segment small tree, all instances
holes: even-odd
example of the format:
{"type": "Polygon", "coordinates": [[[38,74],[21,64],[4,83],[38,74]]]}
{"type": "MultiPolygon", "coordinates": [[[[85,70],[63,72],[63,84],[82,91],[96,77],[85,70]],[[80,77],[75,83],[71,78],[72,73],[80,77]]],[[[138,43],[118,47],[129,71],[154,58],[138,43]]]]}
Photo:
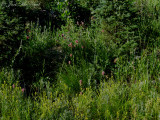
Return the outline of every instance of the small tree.
{"type": "Polygon", "coordinates": [[[24,36],[25,22],[25,18],[21,16],[24,15],[25,10],[24,9],[19,3],[14,0],[12,1],[4,0],[6,1],[1,2],[0,11],[0,29],[1,27],[0,32],[0,66],[4,65],[11,62],[12,59],[20,45],[20,43],[22,40],[24,36]]]}

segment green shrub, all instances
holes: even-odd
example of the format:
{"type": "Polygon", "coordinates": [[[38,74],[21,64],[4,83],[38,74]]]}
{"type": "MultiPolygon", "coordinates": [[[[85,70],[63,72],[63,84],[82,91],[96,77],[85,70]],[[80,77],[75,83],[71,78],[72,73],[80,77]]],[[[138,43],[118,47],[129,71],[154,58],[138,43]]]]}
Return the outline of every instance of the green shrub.
{"type": "Polygon", "coordinates": [[[59,71],[59,68],[63,62],[64,56],[61,49],[57,46],[55,41],[54,36],[51,31],[46,29],[42,32],[41,33],[41,28],[36,27],[34,28],[32,24],[28,37],[29,37],[27,43],[23,45],[21,50],[19,54],[17,56],[13,65],[13,67],[15,70],[19,70],[20,69],[22,73],[22,76],[23,84],[27,84],[26,85],[28,89],[27,90],[28,94],[31,94],[35,88],[32,89],[31,86],[39,82],[40,78],[45,78],[44,81],[44,82],[49,79],[50,79],[51,84],[52,83],[56,81],[56,75],[59,71]]]}
{"type": "Polygon", "coordinates": [[[24,36],[24,18],[22,18],[24,7],[23,7],[18,3],[16,3],[16,6],[12,6],[13,3],[9,2],[11,3],[0,2],[3,4],[0,7],[0,13],[2,17],[0,17],[0,51],[1,53],[0,58],[0,62],[1,60],[0,66],[7,64],[11,64],[11,62],[16,53],[16,52],[23,42],[24,44],[26,39],[24,36]]]}

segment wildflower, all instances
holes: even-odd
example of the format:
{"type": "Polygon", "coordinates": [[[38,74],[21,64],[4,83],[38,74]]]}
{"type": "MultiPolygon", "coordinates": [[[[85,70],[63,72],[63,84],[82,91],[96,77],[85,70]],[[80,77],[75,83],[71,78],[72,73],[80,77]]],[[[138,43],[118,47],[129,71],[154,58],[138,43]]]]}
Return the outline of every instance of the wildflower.
{"type": "Polygon", "coordinates": [[[77,25],[79,25],[79,21],[77,21],[77,25]]]}
{"type": "Polygon", "coordinates": [[[15,88],[15,85],[13,83],[12,87],[15,88]]]}
{"type": "Polygon", "coordinates": [[[28,34],[26,38],[29,39],[29,38],[28,34]]]}
{"type": "Polygon", "coordinates": [[[102,33],[104,33],[104,30],[102,30],[102,33]]]}
{"type": "Polygon", "coordinates": [[[78,40],[77,40],[74,42],[78,44],[78,40]]]}
{"type": "Polygon", "coordinates": [[[83,23],[85,22],[81,21],[82,26],[85,24],[83,23]]]}
{"type": "Polygon", "coordinates": [[[82,92],[80,92],[80,95],[82,95],[82,92]]]}
{"type": "Polygon", "coordinates": [[[81,46],[82,50],[84,47],[85,46],[81,46]]]}
{"type": "Polygon", "coordinates": [[[70,57],[72,57],[72,54],[70,54],[70,57]]]}
{"type": "Polygon", "coordinates": [[[69,66],[71,63],[71,61],[68,61],[69,66]]]}
{"type": "Polygon", "coordinates": [[[25,89],[26,88],[22,88],[22,92],[24,93],[25,89]]]}
{"type": "Polygon", "coordinates": [[[71,43],[67,46],[72,47],[72,43],[71,43]]]}
{"type": "Polygon", "coordinates": [[[82,80],[79,81],[80,85],[81,87],[82,85],[82,80]]]}
{"type": "Polygon", "coordinates": [[[62,34],[62,37],[64,37],[64,34],[62,34]]]}
{"type": "Polygon", "coordinates": [[[103,77],[105,73],[103,70],[102,73],[103,77]]]}

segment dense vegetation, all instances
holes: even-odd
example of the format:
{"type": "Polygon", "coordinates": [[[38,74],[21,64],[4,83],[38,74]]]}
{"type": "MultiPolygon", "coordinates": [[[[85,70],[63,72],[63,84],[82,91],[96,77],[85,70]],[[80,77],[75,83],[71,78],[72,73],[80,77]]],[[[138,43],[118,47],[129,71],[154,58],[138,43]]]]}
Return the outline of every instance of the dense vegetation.
{"type": "Polygon", "coordinates": [[[160,2],[157,0],[2,0],[0,3],[0,90],[0,119],[4,120],[13,119],[13,120],[22,119],[32,120],[39,119],[49,120],[51,119],[70,120],[74,119],[76,120],[87,119],[92,120],[103,119],[160,119],[160,37],[160,2]]]}

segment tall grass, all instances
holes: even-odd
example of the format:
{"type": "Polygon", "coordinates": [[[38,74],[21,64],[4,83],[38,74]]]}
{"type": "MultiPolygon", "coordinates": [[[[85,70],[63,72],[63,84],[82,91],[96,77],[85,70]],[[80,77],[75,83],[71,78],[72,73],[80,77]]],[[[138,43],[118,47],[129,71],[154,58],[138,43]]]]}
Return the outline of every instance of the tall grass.
{"type": "MultiPolygon", "coordinates": [[[[126,36],[122,36],[123,39],[116,39],[116,35],[109,32],[115,30],[105,22],[100,22],[94,18],[93,19],[90,27],[86,27],[85,25],[74,24],[73,20],[68,19],[67,24],[56,31],[51,31],[47,29],[42,30],[39,28],[31,25],[28,35],[26,43],[21,45],[21,49],[14,59],[13,67],[5,67],[0,70],[0,119],[4,120],[9,119],[24,119],[28,120],[35,119],[44,119],[48,120],[53,119],[75,120],[116,119],[160,119],[160,101],[159,97],[160,87],[160,74],[159,55],[160,51],[159,44],[159,28],[159,18],[156,17],[155,8],[158,10],[159,2],[150,0],[148,1],[137,0],[134,5],[138,8],[140,5],[144,14],[140,13],[143,20],[140,24],[139,34],[135,34],[140,38],[135,40],[134,36],[130,36],[128,31],[123,31],[126,36]],[[143,43],[141,47],[138,44],[142,39],[143,43]],[[151,29],[151,33],[144,36],[144,34],[149,32],[151,29]],[[149,14],[144,13],[147,9],[149,14]],[[150,15],[154,16],[152,21],[150,15]]],[[[96,18],[102,20],[102,18],[96,18]]]]}

